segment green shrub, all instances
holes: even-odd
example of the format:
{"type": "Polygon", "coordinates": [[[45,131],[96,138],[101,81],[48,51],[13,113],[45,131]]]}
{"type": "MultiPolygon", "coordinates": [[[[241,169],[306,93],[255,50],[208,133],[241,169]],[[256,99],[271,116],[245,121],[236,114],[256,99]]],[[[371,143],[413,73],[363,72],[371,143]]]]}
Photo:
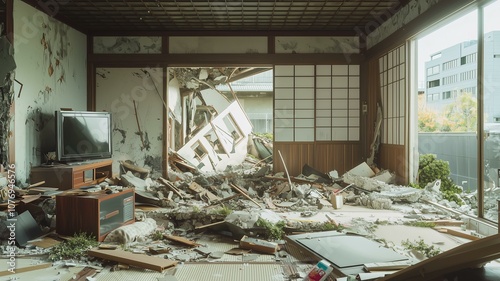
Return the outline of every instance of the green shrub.
{"type": "Polygon", "coordinates": [[[442,180],[440,190],[443,194],[443,198],[449,201],[453,201],[460,205],[464,204],[457,194],[461,193],[461,189],[454,183],[450,177],[450,168],[448,162],[437,158],[435,154],[424,154],[420,155],[418,176],[418,184],[411,184],[411,186],[416,187],[423,189],[428,184],[438,179],[442,180]]]}
{"type": "Polygon", "coordinates": [[[76,234],[72,237],[51,248],[50,250],[48,259],[52,261],[56,261],[60,260],[71,259],[79,260],[85,255],[86,251],[98,245],[98,243],[95,238],[85,233],[79,233],[81,234],[76,234]]]}
{"type": "Polygon", "coordinates": [[[284,228],[286,224],[285,221],[279,221],[278,223],[274,224],[267,220],[260,218],[256,221],[256,226],[265,228],[266,239],[273,239],[278,240],[283,238],[284,232],[283,228],[284,228]]]}

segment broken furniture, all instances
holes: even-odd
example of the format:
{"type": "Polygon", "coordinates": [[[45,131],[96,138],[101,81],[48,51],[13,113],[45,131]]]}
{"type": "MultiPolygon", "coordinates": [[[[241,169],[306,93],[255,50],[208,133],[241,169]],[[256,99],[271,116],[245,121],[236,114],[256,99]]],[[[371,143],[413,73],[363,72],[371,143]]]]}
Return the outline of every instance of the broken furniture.
{"type": "Polygon", "coordinates": [[[333,268],[333,274],[337,277],[344,277],[350,275],[355,275],[364,272],[363,265],[369,263],[373,263],[401,261],[409,260],[408,258],[388,248],[383,247],[381,244],[371,240],[362,236],[345,234],[337,231],[327,231],[323,232],[309,233],[294,235],[290,235],[285,237],[288,247],[294,248],[300,252],[308,254],[308,261],[314,260],[315,261],[325,260],[331,264],[333,268]]]}
{"type": "Polygon", "coordinates": [[[74,189],[92,185],[98,184],[100,179],[112,176],[112,159],[108,159],[104,160],[80,164],[66,164],[44,165],[31,168],[30,182],[36,182],[45,181],[45,185],[51,187],[56,187],[61,190],[74,189]]]}
{"type": "Polygon", "coordinates": [[[123,225],[129,224],[135,222],[135,194],[134,189],[124,189],[123,191],[109,194],[102,192],[90,192],[84,195],[77,195],[81,193],[75,193],[68,191],[56,196],[56,232],[60,235],[73,236],[74,234],[84,232],[95,237],[99,241],[103,241],[106,235],[113,230],[123,225]]]}

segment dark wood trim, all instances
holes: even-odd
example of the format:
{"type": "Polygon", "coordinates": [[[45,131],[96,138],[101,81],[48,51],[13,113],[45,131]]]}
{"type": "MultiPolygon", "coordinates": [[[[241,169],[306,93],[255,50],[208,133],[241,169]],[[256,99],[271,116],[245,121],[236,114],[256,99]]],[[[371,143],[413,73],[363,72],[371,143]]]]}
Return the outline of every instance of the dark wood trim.
{"type": "Polygon", "coordinates": [[[213,67],[218,66],[233,66],[250,65],[256,67],[267,67],[274,64],[286,65],[335,64],[360,64],[364,58],[358,54],[347,55],[341,54],[222,54],[145,54],[123,55],[97,54],[89,54],[87,61],[93,63],[97,67],[162,67],[166,66],[177,67],[197,66],[195,67],[209,66],[213,67]]]}
{"type": "Polygon", "coordinates": [[[169,37],[167,36],[162,36],[161,40],[162,44],[161,51],[162,54],[168,54],[169,52],[169,37]]]}
{"type": "Polygon", "coordinates": [[[270,54],[275,54],[275,36],[268,36],[268,48],[267,53],[270,54]]]}
{"type": "Polygon", "coordinates": [[[5,32],[7,39],[12,43],[14,42],[13,19],[13,0],[6,0],[5,5],[6,9],[5,10],[6,13],[5,32]]]}
{"type": "MultiPolygon", "coordinates": [[[[6,6],[6,12],[5,33],[8,40],[13,44],[14,40],[13,21],[13,0],[6,0],[5,4],[6,6]]],[[[8,153],[8,157],[10,164],[16,163],[15,152],[15,141],[16,143],[15,134],[15,126],[11,126],[11,134],[8,138],[8,144],[9,148],[8,153]]],[[[15,97],[10,108],[10,115],[15,117],[15,97]]]]}
{"type": "Polygon", "coordinates": [[[87,64],[87,110],[93,111],[96,110],[96,67],[93,63],[88,61],[87,64]]]}
{"type": "Polygon", "coordinates": [[[164,101],[162,114],[163,116],[163,129],[162,136],[163,134],[162,159],[162,173],[163,177],[167,177],[168,175],[169,158],[168,154],[170,141],[170,129],[168,109],[168,97],[167,93],[168,79],[168,69],[165,67],[163,67],[162,72],[162,96],[164,101]]]}
{"type": "Polygon", "coordinates": [[[149,30],[135,31],[109,30],[92,30],[86,33],[93,36],[267,36],[271,37],[276,36],[355,36],[359,35],[353,30],[343,31],[319,30],[306,31],[298,30],[271,31],[241,30],[229,30],[225,31],[223,30],[219,31],[211,30],[180,30],[174,31],[170,30],[162,31],[153,31],[149,30]]]}
{"type": "Polygon", "coordinates": [[[405,43],[406,40],[414,36],[423,30],[441,21],[449,16],[474,4],[480,2],[488,2],[492,0],[456,0],[452,1],[441,1],[403,27],[387,37],[381,42],[366,51],[364,54],[367,58],[377,57],[390,50],[405,43]]]}

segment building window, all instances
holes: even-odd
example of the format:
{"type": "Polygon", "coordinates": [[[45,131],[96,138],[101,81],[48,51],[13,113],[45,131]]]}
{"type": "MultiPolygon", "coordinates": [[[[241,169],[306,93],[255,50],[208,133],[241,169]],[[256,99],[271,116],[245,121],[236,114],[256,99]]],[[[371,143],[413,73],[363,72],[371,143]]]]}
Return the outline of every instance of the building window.
{"type": "Polygon", "coordinates": [[[471,70],[464,72],[460,73],[460,80],[463,81],[469,80],[476,79],[476,70],[474,69],[475,70],[471,70]]]}
{"type": "Polygon", "coordinates": [[[439,73],[439,65],[434,65],[436,66],[429,67],[427,70],[427,76],[429,76],[434,75],[439,73]]]}
{"type": "Polygon", "coordinates": [[[443,63],[443,71],[453,68],[458,66],[458,59],[456,59],[443,63]]]}
{"type": "Polygon", "coordinates": [[[474,53],[461,57],[461,65],[467,64],[471,63],[476,62],[477,58],[477,53],[474,53]]]}
{"type": "Polygon", "coordinates": [[[438,54],[431,55],[431,60],[434,60],[439,58],[443,55],[440,53],[436,53],[438,54]]]}
{"type": "Polygon", "coordinates": [[[430,81],[428,83],[428,88],[431,88],[440,86],[440,80],[438,79],[430,81]]]}
{"type": "Polygon", "coordinates": [[[500,58],[500,54],[494,54],[493,57],[496,58],[500,58]]]}
{"type": "Polygon", "coordinates": [[[443,100],[448,99],[456,98],[457,96],[457,90],[453,90],[451,91],[446,91],[442,93],[442,98],[443,100]]]}
{"type": "Polygon", "coordinates": [[[460,94],[468,93],[474,95],[476,94],[476,87],[467,87],[469,88],[464,88],[460,90],[460,94]]]}
{"type": "Polygon", "coordinates": [[[446,76],[448,77],[443,77],[443,85],[452,84],[457,82],[458,80],[458,74],[454,74],[456,75],[446,76]]]}
{"type": "Polygon", "coordinates": [[[440,94],[439,93],[435,93],[434,95],[433,93],[433,99],[434,101],[439,100],[440,94]]]}

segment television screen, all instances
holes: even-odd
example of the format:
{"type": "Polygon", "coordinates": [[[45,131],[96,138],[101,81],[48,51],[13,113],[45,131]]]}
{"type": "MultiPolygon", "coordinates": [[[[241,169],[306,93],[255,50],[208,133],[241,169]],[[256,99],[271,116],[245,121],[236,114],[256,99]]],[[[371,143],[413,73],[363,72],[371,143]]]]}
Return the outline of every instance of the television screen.
{"type": "Polygon", "coordinates": [[[111,158],[112,154],[111,127],[111,114],[107,112],[73,111],[57,111],[56,125],[57,127],[57,149],[58,161],[62,162],[77,161],[81,161],[91,159],[111,158]]]}

